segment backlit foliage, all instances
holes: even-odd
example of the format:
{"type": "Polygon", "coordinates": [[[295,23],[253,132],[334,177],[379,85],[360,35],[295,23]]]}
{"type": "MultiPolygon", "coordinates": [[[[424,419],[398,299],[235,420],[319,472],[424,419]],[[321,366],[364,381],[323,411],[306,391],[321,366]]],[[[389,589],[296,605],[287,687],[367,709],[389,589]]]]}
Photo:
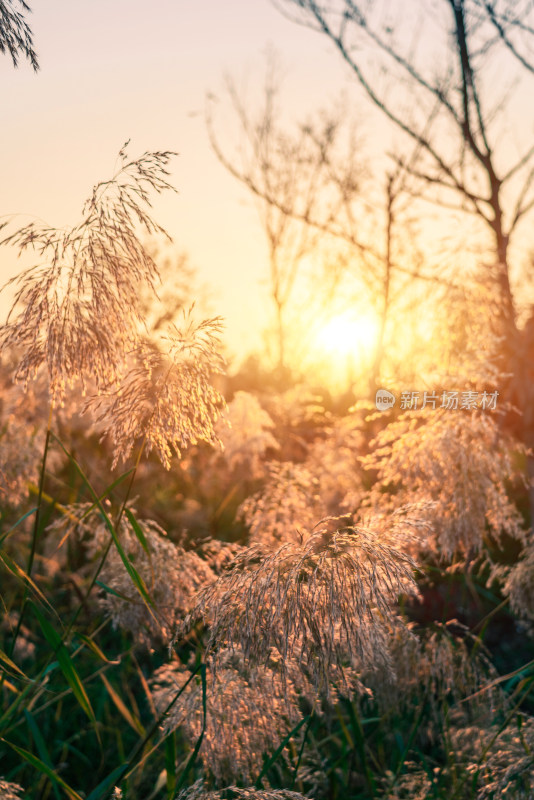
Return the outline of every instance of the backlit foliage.
{"type": "Polygon", "coordinates": [[[344,667],[361,661],[387,669],[391,667],[388,645],[391,627],[395,627],[397,620],[392,608],[399,594],[415,592],[414,563],[408,556],[381,542],[369,531],[362,528],[336,528],[336,521],[325,520],[299,541],[287,543],[273,553],[254,546],[237,557],[232,567],[213,584],[199,593],[196,605],[185,623],[186,628],[201,618],[211,626],[207,650],[215,651],[228,642],[240,646],[246,659],[255,664],[265,664],[273,647],[282,655],[282,666],[297,656],[303,669],[318,687],[327,691],[331,676],[337,677],[344,667]]]}
{"type": "Polygon", "coordinates": [[[280,447],[272,432],[274,424],[268,413],[262,408],[257,398],[248,392],[238,391],[234,396],[216,429],[224,450],[224,457],[231,470],[244,464],[249,468],[253,476],[262,476],[264,471],[264,460],[267,450],[277,451],[280,447]]]}
{"type": "MultiPolygon", "coordinates": [[[[208,768],[221,786],[234,781],[251,783],[262,769],[262,754],[273,750],[300,718],[297,693],[290,679],[282,680],[278,670],[268,665],[249,669],[239,651],[226,650],[221,653],[219,666],[214,674],[210,672],[207,689],[207,712],[206,729],[200,753],[208,768]]],[[[198,680],[192,687],[187,688],[169,712],[164,722],[166,730],[172,730],[180,726],[193,746],[200,734],[202,722],[201,684],[198,680]]],[[[163,710],[189,677],[188,671],[174,662],[158,669],[152,679],[152,688],[157,708],[163,710]]]]}
{"type": "MultiPolygon", "coordinates": [[[[489,411],[439,410],[363,415],[364,406],[344,397],[338,414],[327,396],[303,386],[268,394],[264,387],[232,393],[232,387],[251,383],[222,377],[219,317],[196,323],[191,312],[165,333],[162,324],[176,317],[176,304],[162,311],[149,334],[142,318],[157,279],[157,265],[137,234],[163,232],[148,216],[149,192],[166,190],[169,153],[150,153],[130,162],[123,148],[115,177],[95,187],[79,225],[65,232],[31,223],[3,241],[37,253],[40,262],[18,278],[15,306],[0,333],[0,568],[0,714],[1,800],[56,796],[164,800],[406,800],[486,800],[531,798],[534,749],[528,631],[534,615],[534,558],[521,473],[527,454],[510,438],[505,417],[489,411]],[[134,466],[108,483],[103,466],[130,460],[134,466]],[[506,621],[508,634],[495,636],[491,625],[506,621]]],[[[490,383],[498,373],[487,351],[473,364],[474,376],[490,383]]],[[[466,373],[467,350],[454,366],[466,373]]]]}
{"type": "Polygon", "coordinates": [[[365,468],[377,471],[370,502],[379,508],[387,504],[398,506],[405,503],[428,502],[426,517],[432,526],[433,534],[427,546],[448,559],[458,552],[468,556],[479,553],[488,534],[498,541],[503,533],[520,540],[525,539],[521,516],[508,498],[506,483],[514,474],[510,453],[492,416],[488,412],[437,410],[408,412],[382,430],[375,439],[372,451],[363,461],[365,468]]]}
{"type": "Polygon", "coordinates": [[[164,340],[165,350],[161,350],[148,343],[139,347],[133,355],[133,362],[116,387],[89,400],[87,406],[113,444],[113,467],[128,458],[135,444],[141,442],[146,453],[155,450],[165,468],[169,470],[173,453],[180,457],[183,449],[189,445],[204,441],[215,446],[220,443],[213,426],[224,406],[224,399],[211,383],[212,374],[222,372],[222,361],[218,350],[221,321],[217,318],[204,321],[196,325],[189,318],[183,330],[174,327],[164,340]]]}
{"type": "Polygon", "coordinates": [[[0,328],[0,350],[16,347],[21,356],[13,378],[27,384],[42,363],[46,365],[52,398],[62,400],[66,386],[79,378],[85,382],[91,375],[101,386],[116,378],[124,353],[136,344],[139,327],[139,286],[144,285],[155,286],[158,276],[155,262],[138,238],[137,230],[140,225],[149,234],[166,232],[149,216],[150,192],[159,193],[172,188],[167,179],[167,165],[174,154],[170,152],[146,153],[136,160],[129,160],[125,145],[119,154],[119,168],[111,179],[97,184],[82,210],[82,221],[70,229],[53,228],[41,223],[33,222],[6,237],[2,243],[16,247],[20,253],[27,251],[34,253],[37,263],[12,280],[16,287],[15,300],[6,324],[0,328]]]}

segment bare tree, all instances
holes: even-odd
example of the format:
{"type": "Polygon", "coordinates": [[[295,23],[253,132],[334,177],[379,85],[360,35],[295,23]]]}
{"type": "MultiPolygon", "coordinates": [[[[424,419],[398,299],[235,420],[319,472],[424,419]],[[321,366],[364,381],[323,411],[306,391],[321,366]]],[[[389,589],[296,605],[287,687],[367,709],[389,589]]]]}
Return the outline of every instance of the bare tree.
{"type": "MultiPolygon", "coordinates": [[[[213,95],[208,106],[207,125],[212,148],[223,165],[256,196],[262,226],[267,240],[269,265],[269,289],[275,312],[278,367],[282,370],[287,367],[287,331],[289,314],[294,306],[297,282],[305,270],[305,258],[316,252],[326,237],[339,238],[342,227],[346,232],[351,216],[351,204],[360,187],[362,172],[354,131],[348,132],[343,116],[338,110],[319,113],[318,120],[305,122],[289,130],[282,125],[279,104],[280,78],[275,60],[269,58],[261,107],[257,113],[251,109],[231,78],[226,78],[226,91],[241,137],[237,154],[222,148],[216,128],[213,95]],[[349,142],[343,153],[343,159],[339,157],[340,141],[348,133],[349,142]]],[[[336,282],[333,269],[330,274],[329,290],[323,282],[322,290],[330,297],[336,282]]],[[[358,252],[365,252],[364,244],[357,243],[358,252]]],[[[338,252],[331,260],[340,263],[341,256],[338,252]]]]}
{"type": "Polygon", "coordinates": [[[534,10],[531,2],[513,2],[506,0],[439,0],[431,3],[394,4],[385,0],[377,3],[342,0],[321,4],[313,0],[284,0],[278,5],[297,7],[302,11],[300,19],[329,37],[352,70],[368,98],[404,137],[410,153],[416,147],[418,155],[410,164],[405,157],[404,164],[427,199],[475,216],[490,234],[494,260],[497,264],[503,314],[513,327],[516,310],[510,284],[509,246],[519,224],[534,206],[534,146],[529,147],[512,162],[502,150],[500,121],[507,102],[502,98],[495,100],[495,60],[508,56],[506,69],[501,60],[497,68],[501,72],[517,65],[521,78],[534,72],[534,56],[529,49],[534,43],[534,10]],[[385,71],[391,80],[384,80],[385,71]]]}
{"type": "Polygon", "coordinates": [[[18,65],[20,55],[26,56],[35,71],[39,69],[37,56],[33,46],[33,39],[31,30],[24,16],[24,12],[31,12],[30,8],[24,0],[0,0],[0,53],[9,54],[15,67],[18,65]],[[16,9],[20,6],[20,10],[16,9]]]}
{"type": "MultiPolygon", "coordinates": [[[[520,330],[518,323],[518,297],[512,289],[511,243],[517,239],[517,232],[534,208],[534,147],[528,139],[521,150],[513,147],[506,133],[507,114],[514,94],[510,88],[519,89],[534,78],[534,6],[530,0],[415,0],[411,3],[364,0],[273,0],[283,13],[328,37],[353,73],[368,100],[397,133],[404,153],[396,161],[413,180],[412,193],[443,209],[452,209],[473,220],[470,234],[480,231],[486,239],[479,256],[488,258],[487,282],[497,284],[506,373],[514,374],[507,387],[508,398],[522,409],[522,439],[529,448],[534,447],[534,388],[530,379],[532,355],[530,324],[520,330]]],[[[531,513],[534,520],[534,490],[531,494],[531,513]]],[[[528,469],[534,478],[534,459],[528,469]]],[[[515,134],[520,132],[516,121],[515,134]]]]}

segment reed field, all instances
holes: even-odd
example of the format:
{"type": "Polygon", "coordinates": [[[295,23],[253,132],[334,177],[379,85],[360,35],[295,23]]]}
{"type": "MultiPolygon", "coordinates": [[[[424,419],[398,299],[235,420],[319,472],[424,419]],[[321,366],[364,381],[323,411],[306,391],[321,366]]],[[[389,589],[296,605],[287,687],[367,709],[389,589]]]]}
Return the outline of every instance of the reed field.
{"type": "MultiPolygon", "coordinates": [[[[176,193],[173,149],[137,152],[129,140],[120,150],[113,171],[93,186],[70,227],[0,216],[0,255],[21,266],[0,292],[10,305],[0,322],[0,800],[534,800],[534,308],[531,291],[534,260],[528,225],[534,210],[534,147],[512,113],[512,90],[496,103],[491,82],[503,76],[527,81],[534,75],[534,10],[524,0],[431,0],[414,5],[352,0],[275,0],[286,15],[325,36],[347,63],[362,99],[398,137],[385,172],[376,177],[340,104],[289,129],[279,113],[276,60],[268,61],[263,97],[250,107],[228,77],[226,102],[242,138],[231,139],[219,121],[223,102],[209,95],[205,120],[212,153],[255,200],[268,254],[264,297],[272,314],[264,351],[229,355],[223,318],[209,311],[186,254],[158,220],[158,203],[176,193]],[[499,50],[508,60],[499,75],[489,57],[499,50]],[[439,223],[422,215],[429,203],[440,209],[439,223]],[[512,129],[519,155],[506,139],[512,129]]],[[[9,66],[40,70],[40,58],[23,0],[0,0],[0,56],[9,66]]]]}
{"type": "Polygon", "coordinates": [[[146,153],[135,161],[122,149],[117,174],[94,188],[75,229],[58,231],[33,224],[8,234],[4,245],[38,252],[41,264],[17,277],[15,305],[1,332],[2,374],[0,475],[2,524],[1,723],[2,798],[286,798],[529,798],[533,796],[533,566],[524,447],[514,437],[497,406],[490,349],[483,365],[469,365],[464,385],[484,385],[485,403],[445,404],[446,390],[424,408],[378,410],[368,401],[336,409],[327,393],[303,384],[275,388],[275,381],[245,388],[246,373],[223,380],[219,319],[195,319],[195,308],[185,309],[169,330],[153,332],[142,323],[141,284],[156,288],[158,266],[137,234],[159,229],[148,213],[151,193],[167,191],[168,152],[146,153]]]}

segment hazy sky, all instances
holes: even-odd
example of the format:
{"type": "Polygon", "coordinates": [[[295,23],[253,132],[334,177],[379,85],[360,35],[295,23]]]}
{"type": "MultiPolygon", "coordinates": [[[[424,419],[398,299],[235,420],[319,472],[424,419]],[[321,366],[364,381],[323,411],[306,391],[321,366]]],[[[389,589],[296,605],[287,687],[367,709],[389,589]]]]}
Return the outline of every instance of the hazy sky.
{"type": "MultiPolygon", "coordinates": [[[[174,150],[180,154],[173,164],[171,180],[180,192],[155,199],[153,216],[172,234],[177,251],[186,251],[211,296],[210,312],[226,317],[229,350],[240,355],[260,345],[260,333],[268,321],[267,248],[253,197],[228,174],[210,149],[204,118],[206,93],[221,94],[224,71],[248,88],[248,96],[260,102],[267,48],[275,46],[286,74],[283,97],[290,115],[298,121],[344,94],[348,111],[362,130],[367,164],[378,173],[377,154],[391,148],[391,135],[360,94],[353,76],[328,39],[287,20],[269,0],[153,0],[150,5],[140,0],[33,0],[29,20],[42,69],[36,75],[26,61],[15,70],[8,56],[0,58],[0,113],[2,144],[0,151],[0,220],[14,214],[19,225],[36,217],[55,227],[77,224],[83,203],[94,184],[113,175],[119,148],[130,138],[129,154],[134,158],[147,150],[174,150]]],[[[521,94],[511,82],[512,102],[509,115],[496,121],[514,152],[521,153],[531,141],[531,93],[521,94]]],[[[13,250],[0,249],[0,278],[2,283],[22,268],[13,250]]],[[[401,17],[410,30],[419,6],[406,0],[401,17]]],[[[422,42],[427,56],[439,62],[431,34],[422,42]]],[[[231,146],[237,144],[221,122],[221,139],[231,146]]],[[[5,315],[8,305],[6,295],[0,295],[0,315],[5,315]]],[[[494,61],[491,72],[498,78],[502,66],[494,61]]],[[[222,121],[229,103],[219,102],[222,121]]],[[[390,6],[397,15],[400,7],[393,2],[390,6]]],[[[488,89],[494,96],[490,73],[488,89]]]]}
{"type": "MultiPolygon", "coordinates": [[[[131,138],[130,153],[134,157],[149,149],[177,150],[180,155],[173,165],[172,179],[180,194],[155,201],[154,216],[171,232],[177,248],[186,250],[211,294],[211,311],[226,316],[229,346],[235,351],[257,344],[267,311],[268,293],[262,279],[266,276],[266,249],[253,200],[222,168],[210,149],[204,123],[205,92],[221,90],[224,70],[248,81],[250,91],[262,84],[265,47],[273,44],[280,53],[287,73],[286,90],[292,111],[304,114],[325,103],[350,84],[350,78],[328,41],[286,20],[268,0],[155,0],[149,5],[143,0],[34,0],[29,18],[41,69],[36,75],[25,61],[15,70],[7,56],[0,59],[2,147],[0,151],[0,216],[21,214],[20,224],[36,217],[56,227],[77,222],[83,202],[95,183],[111,176],[121,144],[131,138]]],[[[0,252],[0,275],[2,282],[22,268],[13,250],[0,252]]],[[[0,305],[5,314],[6,301],[0,295],[0,305]]]]}

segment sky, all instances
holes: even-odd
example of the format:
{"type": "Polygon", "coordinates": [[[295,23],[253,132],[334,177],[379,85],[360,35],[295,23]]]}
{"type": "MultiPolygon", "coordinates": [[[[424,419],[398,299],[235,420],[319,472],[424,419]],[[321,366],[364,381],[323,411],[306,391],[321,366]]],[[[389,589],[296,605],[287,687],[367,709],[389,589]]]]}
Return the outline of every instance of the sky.
{"type": "MultiPolygon", "coordinates": [[[[266,49],[273,46],[279,54],[285,75],[285,90],[293,114],[304,116],[351,86],[350,77],[330,44],[318,35],[289,21],[267,0],[153,0],[150,5],[139,0],[33,0],[29,20],[41,68],[37,75],[23,59],[16,70],[7,56],[0,59],[2,149],[0,153],[0,218],[15,215],[16,225],[38,218],[57,228],[75,224],[94,183],[112,176],[119,149],[127,139],[132,158],[148,150],[172,150],[180,153],[171,166],[171,180],[179,192],[154,199],[154,217],[171,233],[177,251],[186,251],[210,297],[209,312],[225,317],[228,348],[239,356],[261,345],[261,331],[268,321],[267,250],[255,202],[217,160],[209,145],[204,116],[206,93],[221,93],[225,71],[246,84],[253,94],[263,79],[266,49]]],[[[0,279],[3,284],[24,266],[11,248],[0,253],[0,279]]],[[[5,316],[9,295],[0,296],[0,312],[5,316]]]]}
{"type": "MultiPolygon", "coordinates": [[[[154,198],[153,217],[170,232],[177,253],[186,252],[197,273],[197,283],[209,297],[207,313],[225,317],[228,353],[237,362],[248,353],[262,348],[262,332],[272,318],[267,281],[268,249],[254,198],[220,164],[210,146],[205,123],[206,96],[217,94],[216,125],[226,151],[236,148],[235,128],[226,127],[230,101],[224,99],[223,74],[230,74],[253,102],[260,102],[267,49],[277,50],[284,77],[282,100],[288,118],[298,122],[342,96],[361,133],[369,166],[378,174],[377,155],[390,149],[394,138],[377,113],[373,116],[351,73],[327,38],[287,20],[271,0],[152,0],[150,6],[140,0],[33,0],[29,20],[41,68],[37,75],[24,59],[16,70],[8,57],[0,57],[0,116],[2,143],[0,154],[0,222],[12,216],[15,227],[37,218],[54,227],[69,227],[79,222],[81,209],[94,184],[112,176],[117,164],[117,154],[126,140],[130,140],[128,152],[132,159],[149,150],[173,150],[179,154],[171,166],[171,181],[179,192],[154,198]]],[[[523,124],[524,110],[532,107],[531,94],[521,95],[511,82],[512,114],[502,120],[503,134],[519,154],[531,140],[533,127],[523,124]]],[[[0,280],[2,284],[31,262],[18,260],[13,248],[0,248],[0,280]]],[[[417,3],[407,0],[401,16],[410,33],[417,3]]],[[[422,56],[440,61],[430,38],[423,39],[422,56]]],[[[430,239],[438,241],[443,223],[425,220],[430,239]]],[[[9,293],[0,293],[0,319],[9,309],[9,293]]],[[[464,248],[460,257],[462,270],[469,255],[464,248]]],[[[493,72],[500,73],[502,65],[493,63],[493,72]]],[[[390,6],[397,15],[400,9],[394,2],[390,6]]]]}

